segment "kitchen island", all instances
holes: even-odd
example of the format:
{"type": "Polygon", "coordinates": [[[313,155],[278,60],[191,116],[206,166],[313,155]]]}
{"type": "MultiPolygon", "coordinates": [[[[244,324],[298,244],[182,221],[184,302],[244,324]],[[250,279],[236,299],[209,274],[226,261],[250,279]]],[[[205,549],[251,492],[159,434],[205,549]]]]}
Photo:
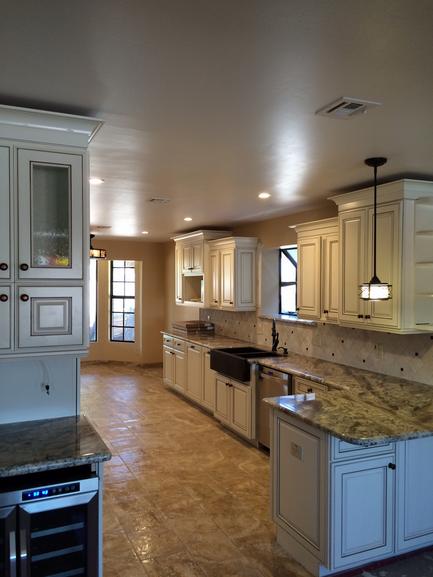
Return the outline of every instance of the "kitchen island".
{"type": "Polygon", "coordinates": [[[368,372],[352,370],[363,378],[353,388],[345,387],[321,394],[294,395],[266,400],[273,412],[271,428],[272,514],[277,527],[277,539],[286,550],[316,576],[330,575],[396,556],[433,544],[433,424],[432,413],[433,389],[428,386],[375,375],[376,383],[366,383],[368,372]]]}
{"type": "Polygon", "coordinates": [[[85,416],[77,416],[15,423],[0,425],[0,545],[0,575],[7,577],[17,575],[83,575],[102,576],[102,500],[103,462],[111,459],[111,453],[85,416]]]}

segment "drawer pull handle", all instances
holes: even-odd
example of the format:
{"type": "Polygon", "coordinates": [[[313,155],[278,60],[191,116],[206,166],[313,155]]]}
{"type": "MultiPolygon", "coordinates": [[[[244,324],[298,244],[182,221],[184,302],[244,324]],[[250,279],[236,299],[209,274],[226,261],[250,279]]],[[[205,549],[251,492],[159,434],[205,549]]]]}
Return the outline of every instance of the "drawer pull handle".
{"type": "Polygon", "coordinates": [[[29,265],[25,263],[23,263],[20,265],[20,269],[23,271],[27,271],[29,269],[29,265]]]}
{"type": "Polygon", "coordinates": [[[0,301],[3,302],[7,302],[9,297],[8,296],[7,294],[1,294],[0,297],[0,301]]]}
{"type": "Polygon", "coordinates": [[[234,304],[233,301],[230,301],[230,304],[233,305],[234,304]]]}
{"type": "Polygon", "coordinates": [[[313,387],[312,389],[311,387],[307,389],[307,393],[313,393],[313,387]]]}
{"type": "Polygon", "coordinates": [[[20,297],[21,301],[26,302],[29,300],[29,295],[25,294],[22,294],[20,297]]]}
{"type": "Polygon", "coordinates": [[[396,464],[392,463],[389,463],[388,466],[389,469],[394,470],[396,469],[396,464]]]}
{"type": "Polygon", "coordinates": [[[8,270],[8,264],[6,263],[0,263],[0,270],[4,271],[8,270]]]}
{"type": "Polygon", "coordinates": [[[371,319],[371,315],[365,315],[365,319],[371,319]]]}
{"type": "Polygon", "coordinates": [[[359,319],[364,318],[364,315],[360,314],[357,315],[359,319]]]}
{"type": "Polygon", "coordinates": [[[329,312],[329,311],[325,309],[323,312],[324,314],[328,314],[329,312]]]}

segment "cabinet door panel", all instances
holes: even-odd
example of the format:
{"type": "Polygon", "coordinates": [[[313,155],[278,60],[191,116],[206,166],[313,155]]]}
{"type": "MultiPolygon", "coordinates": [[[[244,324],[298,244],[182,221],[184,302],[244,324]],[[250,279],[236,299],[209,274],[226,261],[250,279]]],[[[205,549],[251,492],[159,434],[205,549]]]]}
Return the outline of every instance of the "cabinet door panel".
{"type": "Polygon", "coordinates": [[[192,265],[194,272],[201,272],[203,267],[202,262],[203,264],[203,245],[201,242],[194,245],[193,244],[192,251],[192,265]]]}
{"type": "Polygon", "coordinates": [[[364,320],[357,317],[361,314],[364,315],[364,302],[360,300],[359,294],[360,292],[359,286],[364,282],[368,282],[371,277],[365,278],[366,271],[365,258],[365,224],[366,214],[364,210],[354,210],[340,215],[340,233],[341,251],[340,270],[341,286],[339,318],[352,324],[364,324],[364,320]]]}
{"type": "Polygon", "coordinates": [[[427,437],[398,443],[397,463],[399,472],[397,490],[397,548],[399,553],[420,547],[430,545],[433,541],[433,470],[432,466],[433,458],[433,437],[427,437]]]}
{"type": "Polygon", "coordinates": [[[163,349],[163,377],[164,383],[170,386],[174,386],[174,374],[175,352],[168,347],[164,346],[163,349]]]}
{"type": "Polygon", "coordinates": [[[315,319],[319,319],[321,315],[320,304],[320,290],[321,248],[320,237],[314,238],[300,239],[298,243],[298,284],[297,303],[298,313],[301,318],[315,319]]]}
{"type": "Polygon", "coordinates": [[[249,308],[255,306],[255,251],[238,249],[236,252],[236,281],[235,306],[238,308],[249,308]]]}
{"type": "Polygon", "coordinates": [[[176,303],[182,303],[183,301],[183,256],[182,249],[178,246],[176,246],[175,251],[175,299],[176,303]]]}
{"type": "MultiPolygon", "coordinates": [[[[377,210],[377,274],[381,281],[391,284],[394,288],[393,298],[387,301],[370,302],[370,319],[367,324],[384,326],[399,327],[400,292],[399,288],[400,270],[400,257],[401,252],[400,243],[400,209],[398,204],[386,206],[380,206],[377,210]]],[[[371,277],[373,273],[373,212],[371,208],[368,212],[369,226],[368,237],[369,241],[368,256],[368,270],[371,277]]]]}
{"type": "Polygon", "coordinates": [[[57,153],[20,149],[18,153],[18,255],[20,266],[19,279],[39,279],[82,278],[83,270],[82,262],[83,204],[82,157],[78,155],[57,153]]]}
{"type": "Polygon", "coordinates": [[[220,255],[219,251],[215,250],[210,252],[209,257],[209,272],[210,276],[209,283],[210,289],[209,302],[210,306],[218,306],[220,299],[220,255]]]}
{"type": "Polygon", "coordinates": [[[216,388],[215,409],[214,416],[222,422],[226,423],[230,423],[230,389],[228,385],[228,381],[222,377],[216,376],[216,388]]]}
{"type": "Polygon", "coordinates": [[[323,265],[323,301],[322,305],[324,317],[328,320],[338,320],[339,274],[339,240],[338,235],[329,235],[323,239],[322,243],[323,265]]]}
{"type": "Polygon", "coordinates": [[[10,149],[2,146],[0,149],[0,267],[0,279],[11,279],[12,258],[11,251],[11,232],[10,228],[11,216],[11,190],[10,167],[10,149]]]}
{"type": "Polygon", "coordinates": [[[19,287],[18,292],[18,346],[22,348],[31,347],[54,347],[66,345],[84,345],[83,331],[83,318],[82,314],[83,298],[81,287],[19,287]]]}
{"type": "Polygon", "coordinates": [[[185,273],[187,273],[191,271],[193,267],[193,250],[192,246],[188,245],[182,247],[182,268],[185,273]]]}
{"type": "Polygon", "coordinates": [[[192,398],[197,401],[201,401],[203,396],[203,392],[202,353],[201,347],[194,345],[188,345],[187,352],[187,370],[186,393],[192,398]]]}
{"type": "Polygon", "coordinates": [[[392,456],[335,465],[333,469],[333,494],[334,512],[332,538],[334,545],[334,567],[338,568],[357,563],[367,562],[390,554],[394,550],[393,535],[394,478],[395,472],[388,467],[389,462],[395,462],[392,456]]]}
{"type": "Polygon", "coordinates": [[[204,355],[204,375],[203,398],[203,405],[212,411],[216,410],[215,409],[215,399],[216,377],[216,373],[210,367],[210,353],[208,350],[204,355]]]}
{"type": "Polygon", "coordinates": [[[176,351],[175,355],[174,374],[174,387],[181,392],[184,393],[186,388],[186,377],[187,379],[185,353],[181,351],[176,351]]]}
{"type": "Polygon", "coordinates": [[[222,250],[221,255],[221,305],[228,308],[234,308],[234,250],[222,250]]]}
{"type": "Polygon", "coordinates": [[[231,395],[231,414],[232,428],[247,437],[251,439],[251,387],[233,382],[232,380],[231,395]]]}
{"type": "Polygon", "coordinates": [[[11,303],[12,305],[11,296],[11,290],[9,286],[0,286],[0,351],[10,350],[11,346],[11,336],[12,324],[11,303]]]}

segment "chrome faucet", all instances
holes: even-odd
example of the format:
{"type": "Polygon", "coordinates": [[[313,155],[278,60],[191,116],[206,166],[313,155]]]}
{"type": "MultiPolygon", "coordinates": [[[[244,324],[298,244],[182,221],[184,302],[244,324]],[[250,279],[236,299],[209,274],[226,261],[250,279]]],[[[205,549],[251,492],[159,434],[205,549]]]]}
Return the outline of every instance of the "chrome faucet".
{"type": "Polygon", "coordinates": [[[272,322],[272,351],[275,352],[277,351],[279,342],[279,334],[276,330],[276,326],[275,319],[273,319],[272,322]]]}

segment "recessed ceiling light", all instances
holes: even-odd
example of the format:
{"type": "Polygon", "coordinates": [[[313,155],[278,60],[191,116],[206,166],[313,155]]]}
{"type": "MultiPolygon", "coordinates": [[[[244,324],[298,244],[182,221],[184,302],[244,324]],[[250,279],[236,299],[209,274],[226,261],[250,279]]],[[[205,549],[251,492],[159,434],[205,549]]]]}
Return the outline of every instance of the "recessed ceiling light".
{"type": "Polygon", "coordinates": [[[258,194],[258,197],[261,199],[266,199],[270,197],[271,195],[270,193],[266,192],[262,192],[258,194]]]}
{"type": "Polygon", "coordinates": [[[146,235],[150,234],[149,233],[148,231],[142,231],[141,234],[146,235]]]}
{"type": "Polygon", "coordinates": [[[185,221],[189,222],[193,220],[192,219],[191,217],[185,217],[184,220],[185,221]]]}
{"type": "Polygon", "coordinates": [[[96,177],[92,177],[89,179],[89,183],[94,185],[98,185],[104,183],[104,179],[103,179],[96,177]]]}

